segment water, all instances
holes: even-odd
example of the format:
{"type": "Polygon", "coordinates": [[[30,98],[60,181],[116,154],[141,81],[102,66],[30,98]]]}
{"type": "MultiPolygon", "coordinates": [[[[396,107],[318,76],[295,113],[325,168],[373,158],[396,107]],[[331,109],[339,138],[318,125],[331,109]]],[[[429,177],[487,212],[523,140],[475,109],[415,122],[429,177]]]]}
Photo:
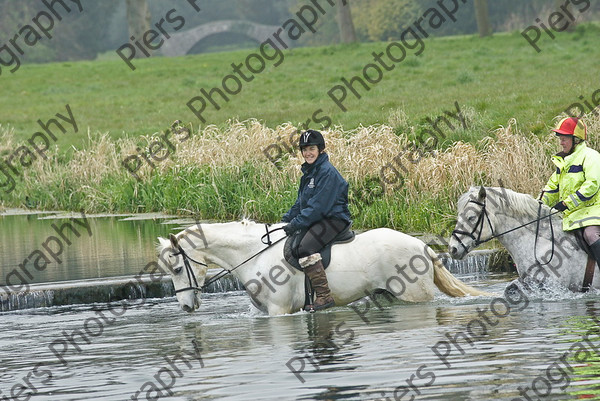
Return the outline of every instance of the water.
{"type": "MultiPolygon", "coordinates": [[[[173,298],[132,302],[127,308],[98,304],[75,307],[47,308],[1,314],[5,329],[0,340],[3,361],[0,388],[3,396],[16,384],[29,375],[29,382],[36,388],[34,400],[128,400],[138,391],[156,388],[173,400],[369,400],[399,397],[408,379],[421,394],[414,399],[433,400],[511,400],[518,397],[518,387],[530,388],[535,380],[538,394],[550,393],[543,400],[566,400],[584,398],[600,393],[600,354],[578,363],[571,356],[565,359],[573,371],[565,365],[550,372],[551,382],[544,372],[592,327],[592,343],[600,350],[599,330],[589,316],[600,315],[600,299],[597,294],[554,295],[551,301],[530,297],[514,303],[514,310],[505,317],[492,319],[485,336],[479,328],[472,346],[462,337],[457,340],[464,353],[452,347],[446,360],[448,368],[430,348],[460,332],[479,315],[477,309],[489,307],[492,298],[451,299],[439,293],[431,303],[374,305],[364,314],[365,303],[356,305],[362,316],[349,307],[340,307],[314,314],[301,313],[269,318],[253,310],[246,295],[242,291],[217,294],[206,294],[199,312],[192,314],[182,312],[173,298]],[[168,361],[183,355],[188,364],[180,359],[170,365],[168,361]],[[31,374],[37,363],[37,376],[31,374]],[[299,372],[297,377],[288,366],[299,372]]],[[[495,278],[481,283],[488,290],[501,292],[505,285],[504,279],[495,278]]],[[[438,354],[445,355],[443,345],[437,345],[438,354]]],[[[145,390],[137,399],[147,399],[145,390]]],[[[537,399],[531,389],[528,396],[537,399]]],[[[410,390],[402,399],[410,399],[410,390]]]]}
{"type": "MultiPolygon", "coordinates": [[[[165,236],[196,223],[192,220],[159,214],[119,215],[83,215],[79,213],[30,212],[13,209],[0,215],[0,311],[97,302],[145,297],[159,297],[172,296],[174,292],[170,279],[166,276],[160,281],[160,273],[151,277],[148,273],[153,270],[157,256],[155,248],[158,236],[165,236]]],[[[231,276],[208,286],[207,292],[221,292],[242,289],[241,283],[231,276]]],[[[211,269],[208,276],[217,273],[220,269],[211,269]]]]}
{"type": "Polygon", "coordinates": [[[60,214],[55,213],[19,215],[10,214],[0,214],[0,283],[5,284],[11,271],[18,272],[12,278],[15,289],[25,282],[29,284],[138,274],[148,263],[156,260],[155,248],[158,236],[165,236],[184,223],[193,224],[193,222],[175,219],[168,216],[148,215],[141,219],[137,216],[128,215],[104,217],[84,216],[80,213],[74,213],[72,217],[82,223],[89,223],[89,230],[60,214]],[[68,223],[75,229],[65,227],[62,231],[66,239],[62,238],[52,225],[59,228],[68,223]]]}
{"type": "MultiPolygon", "coordinates": [[[[14,399],[23,400],[127,400],[131,399],[208,400],[405,400],[487,400],[528,400],[520,391],[533,400],[600,399],[600,328],[593,318],[600,315],[600,293],[581,294],[561,293],[513,294],[503,302],[499,296],[513,276],[487,272],[478,261],[468,261],[466,270],[456,270],[459,278],[498,296],[454,299],[438,293],[433,301],[419,304],[385,303],[381,297],[312,314],[303,313],[269,318],[252,308],[248,297],[241,291],[204,294],[200,310],[190,315],[182,311],[173,297],[33,308],[0,313],[3,329],[0,338],[0,400],[14,399]],[[582,342],[587,332],[591,343],[582,342]],[[497,315],[488,312],[492,304],[497,315]],[[569,349],[578,344],[577,353],[569,349]]],[[[103,246],[102,252],[81,239],[75,239],[63,262],[70,274],[48,268],[36,280],[56,281],[70,277],[72,271],[79,279],[135,273],[154,257],[154,240],[177,227],[166,218],[147,221],[122,221],[122,217],[94,219],[94,240],[103,246]],[[133,258],[108,248],[110,244],[119,249],[137,250],[133,258]]],[[[7,226],[3,217],[1,238],[19,246],[17,256],[3,252],[11,247],[3,244],[2,265],[4,271],[50,233],[31,233],[48,227],[47,221],[21,216],[7,226]]]]}

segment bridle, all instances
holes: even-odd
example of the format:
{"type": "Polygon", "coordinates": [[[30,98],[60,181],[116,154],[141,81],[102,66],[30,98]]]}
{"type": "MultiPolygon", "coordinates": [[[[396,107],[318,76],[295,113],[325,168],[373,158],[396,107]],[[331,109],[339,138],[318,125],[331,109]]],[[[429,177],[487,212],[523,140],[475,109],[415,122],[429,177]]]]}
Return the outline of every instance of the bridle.
{"type": "Polygon", "coordinates": [[[200,265],[207,267],[208,265],[202,262],[197,261],[192,258],[184,251],[182,247],[178,243],[177,248],[177,252],[171,255],[176,256],[181,255],[183,259],[184,265],[188,280],[189,286],[187,287],[175,290],[175,293],[177,293],[189,290],[194,290],[195,295],[199,290],[200,291],[205,287],[199,287],[196,277],[191,267],[190,262],[191,261],[200,265]]]}
{"type": "Polygon", "coordinates": [[[471,199],[470,199],[468,203],[474,203],[482,207],[481,212],[478,217],[476,223],[475,223],[471,232],[456,229],[452,231],[452,235],[464,249],[467,253],[469,250],[457,234],[464,235],[468,236],[475,241],[475,247],[476,247],[483,243],[487,242],[496,237],[497,237],[494,233],[494,229],[487,212],[486,205],[485,201],[481,202],[471,199]],[[482,234],[485,221],[487,221],[488,224],[492,233],[491,237],[485,240],[481,240],[481,236],[482,234]],[[479,230],[477,236],[474,234],[479,230]]]}
{"type": "Polygon", "coordinates": [[[474,247],[476,247],[491,240],[521,228],[537,222],[535,233],[534,254],[536,262],[541,266],[549,264],[553,258],[554,254],[554,231],[551,219],[551,216],[560,212],[557,210],[544,216],[541,216],[542,204],[538,204],[537,218],[531,221],[498,234],[494,234],[494,228],[491,222],[486,208],[486,204],[485,200],[481,202],[473,199],[470,199],[468,203],[474,203],[482,207],[481,212],[471,232],[456,229],[452,231],[452,235],[467,252],[470,250],[464,244],[457,234],[469,236],[475,243],[474,247]],[[539,234],[540,221],[548,217],[550,226],[552,247],[550,259],[545,263],[541,263],[538,259],[537,254],[537,246],[539,234]],[[488,238],[481,241],[481,237],[485,220],[488,224],[492,233],[492,235],[488,238]],[[477,237],[474,234],[479,230],[477,237]]]}
{"type": "Polygon", "coordinates": [[[180,255],[182,256],[189,284],[188,287],[182,288],[174,291],[176,294],[184,291],[193,290],[195,294],[199,291],[205,291],[209,285],[217,281],[226,275],[232,272],[255,257],[259,255],[268,249],[281,241],[287,237],[287,235],[274,242],[271,241],[270,236],[274,231],[283,230],[283,227],[277,228],[269,231],[269,225],[265,224],[266,233],[261,238],[261,242],[268,246],[262,250],[251,256],[230,270],[224,268],[219,272],[206,281],[202,287],[200,287],[190,264],[190,261],[206,267],[209,266],[205,263],[195,260],[188,255],[178,243],[177,248],[177,252],[171,255],[176,256],[180,255]],[[263,241],[266,237],[267,242],[263,241]]]}

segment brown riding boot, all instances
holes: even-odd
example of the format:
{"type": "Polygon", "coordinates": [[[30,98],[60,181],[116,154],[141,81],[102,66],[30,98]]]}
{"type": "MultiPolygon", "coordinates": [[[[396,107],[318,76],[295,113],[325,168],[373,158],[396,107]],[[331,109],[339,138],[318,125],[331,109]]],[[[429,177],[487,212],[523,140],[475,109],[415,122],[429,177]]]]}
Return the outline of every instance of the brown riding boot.
{"type": "Polygon", "coordinates": [[[304,258],[300,258],[299,262],[305,273],[307,275],[316,294],[316,298],[313,305],[314,310],[322,310],[336,305],[330,291],[325,271],[323,267],[320,254],[317,253],[304,258]]]}

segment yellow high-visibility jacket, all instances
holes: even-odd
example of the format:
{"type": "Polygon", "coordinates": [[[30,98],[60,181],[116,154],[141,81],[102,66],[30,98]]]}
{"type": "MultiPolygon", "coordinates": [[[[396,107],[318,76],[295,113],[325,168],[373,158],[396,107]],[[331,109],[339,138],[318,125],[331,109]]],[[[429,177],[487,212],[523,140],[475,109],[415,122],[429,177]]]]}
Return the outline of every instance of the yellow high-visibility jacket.
{"type": "Polygon", "coordinates": [[[544,188],[543,202],[550,207],[554,206],[558,201],[563,201],[567,207],[563,216],[563,230],[568,231],[583,227],[600,224],[600,153],[588,147],[585,142],[580,142],[572,153],[564,157],[556,155],[551,158],[557,168],[544,188]]]}

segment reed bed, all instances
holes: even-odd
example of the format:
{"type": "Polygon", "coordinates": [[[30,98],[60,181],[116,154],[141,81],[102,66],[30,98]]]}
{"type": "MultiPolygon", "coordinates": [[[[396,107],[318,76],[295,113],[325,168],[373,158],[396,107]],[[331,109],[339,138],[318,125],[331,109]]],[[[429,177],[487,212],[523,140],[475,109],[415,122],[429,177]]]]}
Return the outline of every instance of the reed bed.
{"type": "MultiPolygon", "coordinates": [[[[276,222],[295,200],[302,161],[299,152],[289,149],[297,138],[297,128],[290,123],[270,128],[256,120],[231,121],[222,128],[211,125],[195,131],[184,141],[171,140],[177,147],[168,159],[155,163],[155,169],[146,163],[136,172],[142,180],[135,179],[121,164],[124,159],[145,149],[159,138],[159,133],[143,137],[113,140],[107,133],[88,133],[88,142],[83,149],[75,149],[66,157],[53,148],[48,154],[48,160],[38,160],[20,172],[15,190],[2,196],[2,207],[26,206],[47,209],[85,210],[89,212],[142,212],[161,211],[195,216],[201,219],[232,220],[244,217],[267,222],[276,222]],[[264,155],[264,149],[273,144],[281,147],[282,155],[276,166],[264,155]]],[[[323,131],[331,161],[350,183],[350,206],[356,228],[362,229],[385,226],[409,232],[439,232],[453,225],[457,198],[472,185],[502,186],[536,196],[553,170],[549,156],[558,149],[553,135],[537,135],[521,132],[514,118],[504,126],[488,132],[477,142],[456,141],[447,147],[425,151],[411,143],[411,132],[405,134],[390,125],[367,126],[348,131],[339,126],[323,131]],[[382,185],[382,177],[391,182],[381,169],[386,165],[395,166],[402,178],[390,185],[382,185]]],[[[590,146],[596,146],[600,131],[600,120],[596,114],[586,115],[590,146]]],[[[17,147],[8,128],[0,126],[0,155],[5,155],[17,147]]],[[[396,117],[401,124],[405,123],[400,112],[396,117]]]]}

